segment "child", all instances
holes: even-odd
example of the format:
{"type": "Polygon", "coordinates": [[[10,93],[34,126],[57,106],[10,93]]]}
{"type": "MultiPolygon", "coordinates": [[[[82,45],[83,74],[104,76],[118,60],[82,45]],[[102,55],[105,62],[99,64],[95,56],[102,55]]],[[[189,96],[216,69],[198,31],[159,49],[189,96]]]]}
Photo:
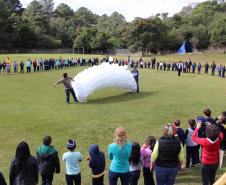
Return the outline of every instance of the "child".
{"type": "Polygon", "coordinates": [[[193,119],[191,119],[188,121],[189,127],[185,132],[186,136],[186,146],[187,144],[186,149],[186,168],[189,168],[190,166],[190,159],[192,159],[192,163],[191,167],[193,167],[197,164],[199,163],[199,148],[198,144],[193,141],[192,140],[192,136],[194,132],[196,124],[196,121],[193,119]]]}
{"type": "Polygon", "coordinates": [[[81,179],[80,166],[79,162],[83,161],[82,160],[82,157],[80,153],[75,151],[76,145],[75,141],[71,139],[70,138],[67,142],[67,148],[69,151],[63,154],[63,156],[62,160],[66,162],[66,179],[67,185],[81,185],[81,179]]]}
{"type": "Polygon", "coordinates": [[[143,168],[144,184],[145,185],[155,185],[154,181],[153,174],[150,170],[150,167],[151,155],[155,145],[156,141],[155,137],[151,136],[149,136],[146,141],[146,143],[142,146],[141,151],[141,155],[143,168]]]}
{"type": "Polygon", "coordinates": [[[86,159],[89,161],[89,166],[92,170],[93,175],[92,176],[92,185],[103,185],[104,183],[105,165],[105,158],[104,153],[99,150],[99,146],[95,144],[91,144],[93,145],[90,145],[89,154],[90,152],[90,158],[86,159]]]}
{"type": "Polygon", "coordinates": [[[174,121],[174,125],[176,128],[176,136],[178,136],[183,146],[184,146],[185,142],[185,135],[184,131],[180,126],[181,122],[180,124],[180,120],[176,120],[174,121]]]}
{"type": "Polygon", "coordinates": [[[137,185],[138,183],[139,177],[140,179],[141,163],[141,151],[139,143],[134,142],[132,145],[132,150],[131,155],[129,159],[130,167],[130,185],[137,185]]]}

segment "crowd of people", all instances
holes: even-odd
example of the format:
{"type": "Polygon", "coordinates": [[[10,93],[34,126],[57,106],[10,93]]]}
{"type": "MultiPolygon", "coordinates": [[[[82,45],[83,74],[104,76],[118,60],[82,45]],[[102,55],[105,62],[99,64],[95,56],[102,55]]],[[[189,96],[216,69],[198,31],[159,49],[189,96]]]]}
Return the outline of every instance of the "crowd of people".
{"type": "Polygon", "coordinates": [[[65,59],[60,58],[58,59],[33,59],[35,60],[27,59],[24,63],[24,61],[19,62],[13,61],[13,62],[8,58],[0,63],[0,74],[5,73],[10,74],[13,69],[13,73],[28,73],[32,72],[46,71],[78,66],[89,66],[98,65],[103,62],[107,62],[119,64],[121,66],[128,65],[133,68],[135,66],[136,66],[142,69],[146,68],[147,69],[153,69],[165,71],[177,71],[179,77],[183,73],[194,73],[201,74],[203,69],[205,74],[209,74],[209,71],[213,77],[216,73],[220,78],[225,78],[226,66],[224,65],[218,65],[218,67],[214,61],[210,65],[207,61],[204,65],[200,63],[192,62],[190,58],[186,62],[179,61],[175,62],[157,61],[155,57],[148,61],[146,61],[142,58],[136,61],[129,57],[125,60],[117,59],[109,60],[109,57],[106,57],[102,59],[95,58],[85,59],[75,59],[77,58],[65,59]]]}
{"type": "MultiPolygon", "coordinates": [[[[122,185],[137,185],[140,178],[141,171],[143,171],[143,179],[144,185],[173,185],[178,172],[184,168],[184,163],[186,168],[196,167],[200,166],[203,185],[213,185],[215,181],[215,176],[220,163],[219,150],[226,150],[226,112],[222,112],[220,116],[216,119],[212,118],[210,109],[205,109],[202,116],[199,116],[195,119],[188,119],[188,128],[184,131],[180,126],[180,120],[176,120],[170,123],[164,125],[162,135],[158,140],[153,136],[148,136],[143,145],[136,142],[130,142],[125,129],[120,127],[115,130],[113,143],[109,144],[107,152],[108,158],[111,162],[108,175],[109,185],[117,185],[119,178],[122,185]],[[186,148],[186,157],[184,157],[184,148],[186,148]]],[[[37,150],[35,158],[31,155],[28,143],[24,141],[20,142],[16,149],[15,157],[11,164],[9,178],[10,185],[37,185],[40,172],[42,179],[42,185],[51,185],[54,177],[54,173],[60,173],[60,166],[59,155],[56,149],[52,144],[52,140],[51,136],[44,136],[43,143],[37,150]]],[[[81,185],[81,173],[80,164],[84,159],[80,152],[76,150],[77,143],[73,139],[69,139],[66,143],[67,151],[61,156],[66,165],[66,173],[65,178],[67,185],[81,185]]],[[[106,167],[105,156],[97,144],[91,144],[89,149],[88,165],[92,173],[92,185],[103,185],[106,167]]],[[[0,185],[7,185],[1,172],[0,172],[0,185]]]]}

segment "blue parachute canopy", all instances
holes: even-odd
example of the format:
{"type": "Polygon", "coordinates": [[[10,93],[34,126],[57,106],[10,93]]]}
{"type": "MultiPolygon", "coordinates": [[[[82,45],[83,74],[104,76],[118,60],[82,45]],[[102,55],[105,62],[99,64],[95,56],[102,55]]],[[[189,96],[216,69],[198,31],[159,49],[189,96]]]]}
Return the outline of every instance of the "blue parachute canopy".
{"type": "Polygon", "coordinates": [[[182,54],[188,53],[192,53],[193,51],[192,45],[189,43],[184,41],[180,48],[179,49],[177,53],[182,54]]]}

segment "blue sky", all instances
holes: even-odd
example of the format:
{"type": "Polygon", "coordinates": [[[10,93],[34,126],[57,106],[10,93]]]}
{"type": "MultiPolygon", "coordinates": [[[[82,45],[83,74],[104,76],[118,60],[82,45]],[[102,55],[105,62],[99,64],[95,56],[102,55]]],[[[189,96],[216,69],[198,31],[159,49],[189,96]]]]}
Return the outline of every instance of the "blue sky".
{"type": "MultiPolygon", "coordinates": [[[[83,6],[88,8],[94,12],[100,15],[105,14],[105,13],[109,15],[113,12],[116,11],[123,14],[128,21],[130,21],[134,19],[134,17],[139,17],[146,18],[157,13],[160,13],[167,12],[171,15],[180,11],[182,7],[188,5],[192,3],[197,3],[207,1],[205,0],[54,0],[56,6],[62,2],[67,4],[75,10],[83,6]]],[[[30,0],[21,0],[21,2],[24,6],[24,7],[32,1],[30,0]]]]}

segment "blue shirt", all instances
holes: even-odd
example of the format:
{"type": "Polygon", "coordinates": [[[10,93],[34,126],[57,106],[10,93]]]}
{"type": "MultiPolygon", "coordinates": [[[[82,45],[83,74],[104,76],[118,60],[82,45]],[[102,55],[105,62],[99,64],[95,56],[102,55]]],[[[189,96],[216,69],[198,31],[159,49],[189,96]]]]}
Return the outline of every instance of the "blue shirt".
{"type": "Polygon", "coordinates": [[[64,153],[62,159],[62,160],[66,162],[66,174],[69,175],[76,175],[80,173],[80,166],[79,162],[83,161],[82,160],[82,156],[80,152],[69,152],[71,151],[64,153]]]}
{"type": "Polygon", "coordinates": [[[108,158],[111,160],[110,171],[120,173],[128,173],[129,171],[129,158],[131,154],[132,149],[132,145],[131,143],[127,143],[121,146],[115,143],[113,143],[108,146],[108,158]]]}

